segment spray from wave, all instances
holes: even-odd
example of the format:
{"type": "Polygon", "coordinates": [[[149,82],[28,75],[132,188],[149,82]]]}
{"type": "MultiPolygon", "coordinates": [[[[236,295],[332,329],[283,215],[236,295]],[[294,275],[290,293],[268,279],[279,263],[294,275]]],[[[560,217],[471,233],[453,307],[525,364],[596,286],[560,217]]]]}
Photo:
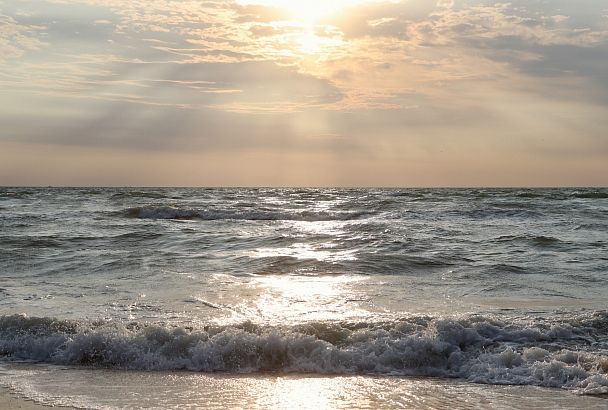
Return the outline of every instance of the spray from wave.
{"type": "Polygon", "coordinates": [[[534,323],[506,322],[483,316],[452,318],[415,317],[387,322],[310,322],[292,326],[276,327],[257,325],[250,322],[229,326],[207,326],[200,328],[168,327],[135,323],[119,324],[112,322],[78,322],[22,316],[0,316],[0,355],[6,360],[33,360],[47,363],[96,366],[133,370],[168,370],[183,369],[202,372],[234,372],[243,373],[267,371],[332,374],[365,374],[462,378],[475,383],[532,385],[570,389],[583,394],[608,394],[608,314],[604,311],[563,321],[547,323],[540,320],[534,323]]]}

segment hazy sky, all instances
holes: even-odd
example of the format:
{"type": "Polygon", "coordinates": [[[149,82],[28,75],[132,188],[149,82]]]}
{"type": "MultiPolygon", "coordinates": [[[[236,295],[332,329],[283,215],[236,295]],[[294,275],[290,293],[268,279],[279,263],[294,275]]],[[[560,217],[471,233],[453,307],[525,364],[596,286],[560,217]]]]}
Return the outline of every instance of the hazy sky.
{"type": "Polygon", "coordinates": [[[601,0],[514,0],[508,4],[493,1],[253,0],[179,1],[159,0],[0,0],[0,185],[156,185],[451,186],[608,185],[608,2],[601,0]]]}

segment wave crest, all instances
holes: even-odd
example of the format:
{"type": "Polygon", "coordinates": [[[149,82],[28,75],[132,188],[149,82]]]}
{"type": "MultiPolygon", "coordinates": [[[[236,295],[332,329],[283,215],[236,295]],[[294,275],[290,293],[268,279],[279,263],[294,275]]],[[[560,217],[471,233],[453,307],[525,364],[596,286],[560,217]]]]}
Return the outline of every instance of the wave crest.
{"type": "Polygon", "coordinates": [[[321,212],[305,211],[283,212],[254,210],[256,211],[222,210],[209,210],[203,209],[181,208],[170,206],[142,206],[127,209],[124,213],[127,217],[145,219],[164,219],[187,220],[258,220],[265,221],[281,220],[304,221],[312,221],[353,220],[363,218],[370,214],[366,212],[321,212]]]}
{"type": "Polygon", "coordinates": [[[551,324],[542,322],[531,324],[505,323],[488,317],[444,318],[414,317],[393,322],[361,323],[335,323],[313,322],[290,327],[265,327],[248,322],[233,326],[209,326],[199,329],[136,324],[94,323],[63,321],[50,318],[30,318],[26,316],[0,316],[0,355],[11,360],[35,360],[57,364],[90,365],[122,369],[163,370],[185,369],[195,371],[255,372],[260,371],[303,372],[330,374],[373,374],[419,376],[456,377],[479,383],[506,384],[522,384],[571,389],[587,394],[608,394],[608,359],[598,351],[590,350],[590,346],[606,345],[608,315],[604,312],[586,318],[551,324]]]}

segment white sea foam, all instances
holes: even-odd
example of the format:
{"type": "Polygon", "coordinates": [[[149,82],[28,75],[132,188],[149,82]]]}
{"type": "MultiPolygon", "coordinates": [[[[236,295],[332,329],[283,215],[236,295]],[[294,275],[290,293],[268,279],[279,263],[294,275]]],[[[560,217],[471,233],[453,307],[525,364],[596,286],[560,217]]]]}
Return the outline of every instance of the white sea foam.
{"type": "Polygon", "coordinates": [[[183,369],[202,372],[220,371],[245,373],[263,371],[304,372],[327,374],[374,374],[462,378],[476,383],[533,385],[571,389],[584,394],[608,394],[607,358],[604,350],[591,348],[606,342],[607,314],[601,313],[577,324],[563,323],[554,325],[505,323],[479,316],[460,318],[436,318],[416,317],[390,323],[348,323],[337,324],[318,322],[289,327],[264,327],[247,322],[237,326],[218,326],[199,329],[171,328],[153,325],[73,322],[22,316],[5,316],[0,318],[0,353],[6,360],[31,360],[59,364],[86,365],[135,370],[162,370],[183,369]],[[580,343],[584,339],[593,343],[580,343]]]}

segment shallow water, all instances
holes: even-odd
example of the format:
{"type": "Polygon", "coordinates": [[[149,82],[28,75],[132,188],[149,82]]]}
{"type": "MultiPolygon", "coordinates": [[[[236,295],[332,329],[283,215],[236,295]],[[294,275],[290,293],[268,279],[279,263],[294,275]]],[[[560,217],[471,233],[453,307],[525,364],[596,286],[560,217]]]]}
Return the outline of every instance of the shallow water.
{"type": "MultiPolygon", "coordinates": [[[[492,395],[497,388],[470,383],[527,385],[567,389],[570,396],[608,394],[608,256],[608,189],[354,189],[0,188],[0,353],[5,363],[32,361],[52,366],[87,366],[93,376],[109,369],[159,371],[159,380],[166,376],[165,371],[222,372],[240,381],[289,378],[288,373],[307,374],[315,381],[332,374],[331,380],[373,380],[391,391],[396,383],[449,383],[492,395]],[[456,382],[419,381],[420,376],[451,378],[456,382]],[[259,376],[267,371],[278,372],[278,376],[259,376]]],[[[125,395],[116,395],[116,407],[126,406],[125,395]]],[[[86,406],[107,406],[93,401],[86,406]]],[[[180,377],[204,377],[199,373],[180,377]]]]}
{"type": "Polygon", "coordinates": [[[353,376],[332,376],[260,373],[252,375],[216,374],[177,372],[150,372],[80,369],[51,366],[14,365],[0,372],[0,380],[12,387],[15,393],[32,398],[48,405],[106,409],[183,409],[192,408],[223,409],[227,408],[274,409],[393,409],[398,408],[421,409],[439,408],[452,409],[515,409],[528,410],[553,408],[566,409],[605,409],[608,404],[607,399],[595,396],[578,396],[567,391],[526,386],[497,386],[472,384],[450,379],[353,376]]]}

